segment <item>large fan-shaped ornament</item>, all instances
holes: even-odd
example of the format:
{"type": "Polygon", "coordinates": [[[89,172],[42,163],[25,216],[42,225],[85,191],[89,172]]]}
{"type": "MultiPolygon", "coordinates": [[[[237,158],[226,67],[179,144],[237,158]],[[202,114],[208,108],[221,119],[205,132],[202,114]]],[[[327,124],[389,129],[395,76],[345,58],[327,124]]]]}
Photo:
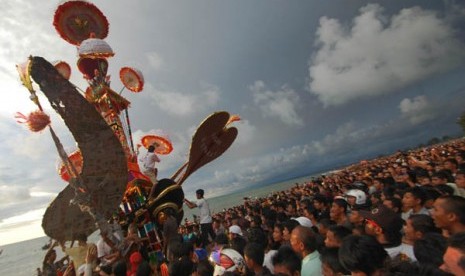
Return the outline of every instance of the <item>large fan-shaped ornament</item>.
{"type": "Polygon", "coordinates": [[[141,144],[146,148],[147,148],[152,145],[156,144],[155,153],[159,154],[166,155],[172,152],[173,148],[171,141],[167,137],[163,137],[159,135],[146,135],[141,138],[141,144]]]}
{"type": "Polygon", "coordinates": [[[126,88],[131,91],[137,93],[143,90],[144,82],[144,78],[142,72],[137,69],[129,67],[122,67],[120,71],[120,77],[121,81],[126,88]]]}
{"type": "Polygon", "coordinates": [[[68,80],[70,79],[71,72],[71,68],[69,64],[63,61],[56,61],[52,63],[54,66],[63,77],[68,80]]]}
{"type": "Polygon", "coordinates": [[[108,36],[109,25],[108,21],[104,14],[93,4],[85,1],[69,1],[60,5],[55,12],[53,24],[61,37],[65,40],[74,45],[80,45],[81,42],[89,38],[91,33],[94,33],[96,38],[104,39],[108,36]]]}
{"type": "MultiPolygon", "coordinates": [[[[82,153],[78,150],[69,155],[68,157],[69,161],[73,164],[75,168],[77,173],[80,174],[82,170],[83,162],[82,153]]],[[[58,172],[60,176],[64,181],[69,182],[71,176],[63,162],[59,165],[58,172]]]]}

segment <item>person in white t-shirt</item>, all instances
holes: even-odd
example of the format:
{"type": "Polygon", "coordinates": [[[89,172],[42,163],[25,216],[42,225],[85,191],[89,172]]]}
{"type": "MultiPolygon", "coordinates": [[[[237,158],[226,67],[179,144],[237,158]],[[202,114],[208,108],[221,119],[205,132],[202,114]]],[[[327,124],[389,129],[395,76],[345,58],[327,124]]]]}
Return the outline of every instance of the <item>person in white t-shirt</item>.
{"type": "Polygon", "coordinates": [[[212,219],[210,210],[209,205],[204,197],[204,190],[199,188],[196,192],[197,201],[198,202],[194,203],[186,199],[183,200],[189,208],[192,209],[198,207],[200,210],[200,220],[201,232],[202,246],[205,247],[209,244],[209,240],[208,236],[210,235],[212,240],[216,237],[212,225],[212,219]]]}
{"type": "Polygon", "coordinates": [[[156,163],[160,161],[159,157],[155,154],[155,150],[157,145],[156,143],[148,147],[148,151],[143,160],[141,160],[143,163],[143,170],[142,172],[147,176],[148,176],[154,185],[154,187],[157,183],[157,173],[158,171],[156,167],[156,163]]]}

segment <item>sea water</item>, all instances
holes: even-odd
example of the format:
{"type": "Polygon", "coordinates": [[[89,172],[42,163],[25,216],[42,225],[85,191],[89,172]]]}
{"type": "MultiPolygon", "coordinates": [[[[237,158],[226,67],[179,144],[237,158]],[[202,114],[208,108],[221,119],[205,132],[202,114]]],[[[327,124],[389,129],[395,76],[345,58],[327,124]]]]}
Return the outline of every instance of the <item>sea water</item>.
{"type": "MultiPolygon", "coordinates": [[[[26,276],[37,275],[37,268],[42,266],[42,262],[46,251],[42,250],[42,246],[48,243],[49,238],[45,236],[38,238],[2,246],[0,248],[3,252],[0,256],[0,276],[26,276]]],[[[273,192],[285,190],[293,186],[297,183],[301,184],[311,179],[311,175],[305,177],[299,178],[268,185],[257,187],[245,188],[240,191],[234,192],[229,194],[216,197],[206,198],[209,203],[210,208],[213,213],[222,211],[223,209],[243,204],[245,197],[253,198],[266,196],[273,192]]],[[[192,220],[194,214],[199,215],[199,209],[190,209],[184,206],[185,218],[192,220]]],[[[97,232],[88,237],[90,242],[95,242],[98,238],[97,232]]],[[[56,249],[58,257],[57,260],[63,256],[61,250],[58,246],[56,249]]],[[[196,195],[186,195],[187,198],[194,198],[196,195]]]]}

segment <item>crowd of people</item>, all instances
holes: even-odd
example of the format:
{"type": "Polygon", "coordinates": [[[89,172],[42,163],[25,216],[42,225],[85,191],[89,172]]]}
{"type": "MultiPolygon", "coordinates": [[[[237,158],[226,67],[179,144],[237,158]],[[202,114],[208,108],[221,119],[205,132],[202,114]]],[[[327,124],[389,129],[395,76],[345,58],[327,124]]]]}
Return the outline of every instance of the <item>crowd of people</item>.
{"type": "MultiPolygon", "coordinates": [[[[80,240],[80,259],[73,258],[72,248],[65,249],[75,263],[76,275],[159,275],[167,276],[200,275],[278,275],[301,276],[332,275],[465,275],[465,139],[457,139],[442,144],[406,151],[399,151],[392,155],[358,163],[343,169],[300,183],[285,191],[275,192],[263,198],[245,200],[243,204],[212,215],[202,189],[196,191],[196,203],[185,199],[184,204],[190,208],[199,208],[199,223],[189,222],[178,227],[174,214],[168,212],[163,231],[163,261],[155,264],[148,259],[136,230],[129,228],[128,233],[121,238],[132,241],[134,245],[124,254],[105,247],[105,237],[96,246],[80,240]]],[[[54,254],[44,260],[44,275],[57,275],[54,266],[54,254]]]]}

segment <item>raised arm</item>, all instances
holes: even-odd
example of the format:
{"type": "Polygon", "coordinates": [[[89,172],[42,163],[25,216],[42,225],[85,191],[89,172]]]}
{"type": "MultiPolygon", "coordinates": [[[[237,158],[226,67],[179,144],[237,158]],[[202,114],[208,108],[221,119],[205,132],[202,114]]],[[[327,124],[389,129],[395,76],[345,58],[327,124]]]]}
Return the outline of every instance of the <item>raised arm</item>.
{"type": "Polygon", "coordinates": [[[183,199],[185,200],[183,200],[186,205],[191,209],[198,207],[197,204],[196,204],[192,202],[191,202],[185,198],[183,199]]]}

